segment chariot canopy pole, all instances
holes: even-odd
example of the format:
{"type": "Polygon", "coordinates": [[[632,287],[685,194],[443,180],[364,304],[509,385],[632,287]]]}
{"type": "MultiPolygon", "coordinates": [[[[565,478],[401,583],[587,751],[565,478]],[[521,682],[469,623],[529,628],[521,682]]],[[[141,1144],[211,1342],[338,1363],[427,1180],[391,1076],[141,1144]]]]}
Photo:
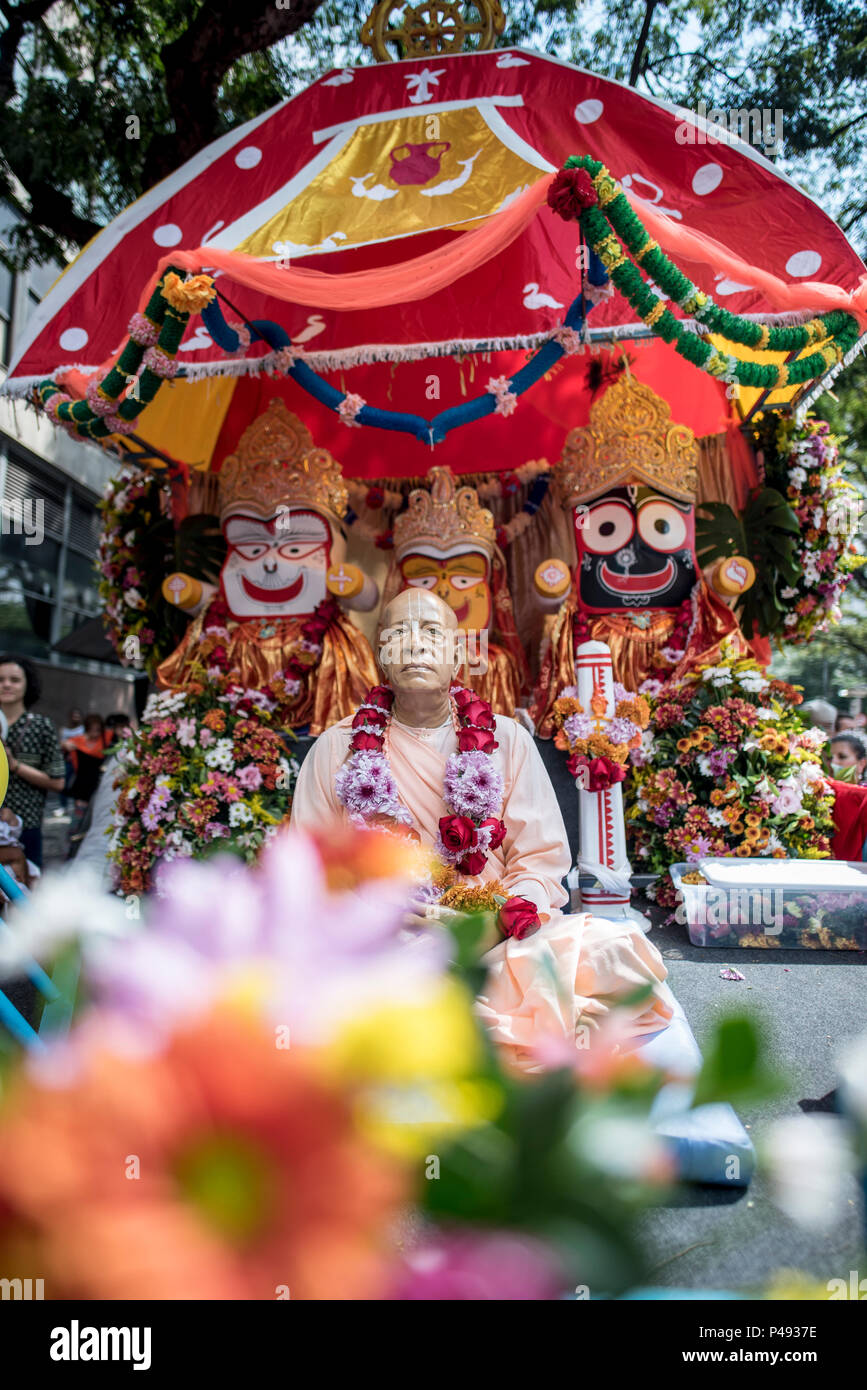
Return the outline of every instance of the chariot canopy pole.
{"type": "MultiPolygon", "coordinates": [[[[648,932],[651,924],[645,916],[630,906],[632,868],[627,857],[622,785],[617,783],[603,791],[589,791],[581,784],[587,780],[586,771],[580,768],[576,783],[578,789],[580,849],[576,866],[570,875],[570,885],[576,877],[580,901],[572,910],[585,910],[605,919],[637,921],[648,932]]],[[[588,640],[576,648],[575,662],[577,698],[585,712],[593,709],[597,733],[604,734],[615,710],[614,682],[611,652],[606,643],[588,640]]]]}

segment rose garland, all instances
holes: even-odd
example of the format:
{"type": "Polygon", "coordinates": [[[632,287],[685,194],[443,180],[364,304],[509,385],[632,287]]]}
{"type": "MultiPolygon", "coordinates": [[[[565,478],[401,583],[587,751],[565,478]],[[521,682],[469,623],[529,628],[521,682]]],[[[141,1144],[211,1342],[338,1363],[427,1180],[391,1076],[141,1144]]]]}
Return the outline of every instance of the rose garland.
{"type": "Polygon", "coordinates": [[[786,611],[778,634],[782,640],[796,645],[810,641],[815,632],[841,620],[840,602],[854,570],[867,562],[867,558],[856,553],[852,538],[858,529],[863,502],[860,493],[844,478],[838,438],[831,434],[828,423],[809,416],[801,423],[771,414],[762,421],[753,437],[764,458],[765,484],[777,489],[787,500],[801,526],[796,553],[797,578],[777,588],[776,605],[786,611]]]}
{"type": "Polygon", "coordinates": [[[200,275],[184,280],[170,267],[156,287],[143,313],[135,313],[128,326],[128,339],[115,364],[100,382],[90,381],[85,400],[74,400],[52,380],[43,381],[35,389],[35,399],[55,422],[76,437],[103,440],[113,435],[134,433],[141,409],[153,400],[164,380],[173,378],[179,369],[175,359],[190,315],[201,310],[216,294],[210,276],[200,275]]]}
{"type": "MultiPolygon", "coordinates": [[[[473,878],[485,869],[489,851],[500,847],[507,833],[505,824],[495,813],[503,801],[504,779],[490,757],[499,745],[494,736],[496,721],[489,703],[464,687],[451,687],[450,701],[458,735],[458,750],[447,759],[442,796],[450,813],[440,818],[434,851],[446,869],[473,878]]],[[[335,776],[335,791],[353,823],[361,827],[380,827],[390,822],[410,828],[413,819],[400,802],[397,785],[387,759],[387,740],[394,694],[388,686],[375,686],[367,694],[353,718],[349,756],[335,776]]],[[[500,905],[498,919],[502,932],[520,939],[541,924],[535,905],[520,897],[511,897],[500,905]]],[[[422,889],[418,900],[439,901],[449,887],[445,881],[422,889]]]]}
{"type": "Polygon", "coordinates": [[[642,321],[689,362],[710,374],[731,383],[767,389],[811,381],[843,358],[860,337],[857,321],[852,314],[836,310],[798,326],[773,327],[731,313],[697,288],[652,240],[615,179],[601,162],[586,156],[570,156],[550,187],[548,205],[565,220],[577,220],[591,247],[599,257],[612,280],[642,321]],[[705,337],[687,330],[666,305],[668,299],[715,334],[752,349],[796,353],[814,344],[825,343],[818,350],[790,364],[762,364],[719,353],[705,337]],[[639,265],[663,292],[664,298],[656,295],[638,269],[639,265]],[[627,260],[627,250],[638,265],[627,260]]]}

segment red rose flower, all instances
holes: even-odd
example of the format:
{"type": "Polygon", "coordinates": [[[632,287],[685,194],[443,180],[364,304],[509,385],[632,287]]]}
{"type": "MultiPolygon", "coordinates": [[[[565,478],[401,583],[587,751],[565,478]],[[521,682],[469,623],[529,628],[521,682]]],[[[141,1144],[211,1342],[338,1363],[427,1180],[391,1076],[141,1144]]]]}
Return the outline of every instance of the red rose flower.
{"type": "Polygon", "coordinates": [[[366,697],[365,703],[373,705],[386,711],[390,711],[394,697],[392,690],[387,686],[381,685],[371,688],[366,697]]]}
{"type": "Polygon", "coordinates": [[[461,688],[452,692],[456,707],[460,713],[469,704],[478,698],[473,691],[465,688],[461,688]]]}
{"type": "Polygon", "coordinates": [[[495,721],[494,716],[488,703],[480,698],[476,698],[469,702],[464,704],[460,710],[461,719],[467,723],[491,730],[495,729],[495,721]]]}
{"type": "Polygon", "coordinates": [[[365,499],[365,505],[371,509],[379,509],[383,506],[384,498],[384,493],[382,488],[378,486],[371,486],[368,490],[365,499]]]}
{"type": "Polygon", "coordinates": [[[518,896],[511,896],[499,909],[499,925],[505,936],[521,940],[539,928],[541,924],[536,906],[531,900],[518,896]]]}
{"type": "Polygon", "coordinates": [[[503,821],[495,817],[490,817],[481,822],[481,828],[488,827],[492,830],[490,844],[490,848],[494,849],[498,848],[505,838],[506,832],[506,827],[503,821]]]}
{"type": "Polygon", "coordinates": [[[623,781],[626,776],[626,767],[609,758],[603,757],[589,759],[585,754],[572,754],[567,760],[567,767],[571,775],[575,777],[581,789],[593,792],[606,790],[616,783],[623,781]]]}
{"type": "Polygon", "coordinates": [[[483,851],[475,850],[466,855],[456,866],[460,872],[469,876],[475,876],[481,873],[485,867],[487,856],[483,851]]]}
{"type": "Polygon", "coordinates": [[[351,745],[353,752],[370,751],[379,751],[382,747],[382,739],[378,736],[374,734],[366,732],[356,732],[352,739],[351,745]]]}
{"type": "Polygon", "coordinates": [[[476,829],[472,820],[465,816],[449,815],[440,818],[439,823],[440,836],[444,845],[449,851],[456,853],[468,850],[476,843],[476,829]]]}
{"type": "Polygon", "coordinates": [[[329,625],[328,619],[313,617],[303,624],[302,630],[305,639],[317,645],[321,645],[323,637],[329,625]]]}
{"type": "Polygon", "coordinates": [[[499,746],[490,729],[465,728],[458,731],[458,745],[460,751],[480,751],[489,753],[499,746]]]}
{"type": "Polygon", "coordinates": [[[216,666],[224,670],[227,669],[229,663],[228,654],[226,648],[221,645],[217,645],[210,654],[207,660],[209,665],[216,666]]]}
{"type": "Polygon", "coordinates": [[[548,189],[547,200],[548,204],[556,214],[565,220],[577,220],[585,209],[598,204],[598,195],[589,174],[582,168],[570,168],[559,170],[548,189]]]}
{"type": "Polygon", "coordinates": [[[353,719],[351,727],[355,729],[361,727],[366,724],[373,724],[382,727],[384,727],[388,721],[388,714],[385,710],[379,709],[372,710],[368,709],[364,709],[357,712],[353,719]]]}

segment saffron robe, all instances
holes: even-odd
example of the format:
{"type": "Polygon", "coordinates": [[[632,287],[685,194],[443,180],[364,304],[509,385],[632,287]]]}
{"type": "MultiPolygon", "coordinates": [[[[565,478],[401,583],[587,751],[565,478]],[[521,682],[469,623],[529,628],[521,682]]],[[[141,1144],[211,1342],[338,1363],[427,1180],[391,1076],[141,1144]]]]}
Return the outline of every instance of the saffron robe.
{"type": "MultiPolygon", "coordinates": [[[[514,1065],[525,1070],[540,1070],[537,1050],[552,1040],[575,1042],[579,1024],[596,1030],[615,1005],[649,983],[653,993],[641,1003],[620,1005],[632,1036],[661,1029],[673,1015],[673,1001],[665,981],[667,972],[659,952],[633,921],[607,921],[585,913],[564,915],[560,910],[569,898],[561,882],[571,867],[567,837],[556,796],[531,734],[512,718],[496,716],[497,747],[492,756],[505,778],[501,815],[507,830],[502,846],[490,852],[483,872],[468,884],[499,878],[510,895],[529,898],[549,920],[524,940],[504,939],[482,957],[489,971],[476,1007],[479,1015],[514,1065]]],[[[423,844],[434,846],[440,817],[449,813],[442,796],[446,759],[457,750],[457,735],[451,721],[435,729],[413,729],[392,718],[388,733],[387,754],[403,806],[409,811],[423,844]]],[[[349,753],[351,718],[346,718],[322,733],[302,764],[293,799],[291,822],[302,830],[348,818],[334,790],[335,775],[349,753]]]]}

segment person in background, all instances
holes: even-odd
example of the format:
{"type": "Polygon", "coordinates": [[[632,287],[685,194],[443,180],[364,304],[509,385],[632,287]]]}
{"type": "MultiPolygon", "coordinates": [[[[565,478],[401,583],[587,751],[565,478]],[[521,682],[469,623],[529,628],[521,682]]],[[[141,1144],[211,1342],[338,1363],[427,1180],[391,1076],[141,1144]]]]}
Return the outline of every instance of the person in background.
{"type": "Polygon", "coordinates": [[[834,730],[835,734],[847,732],[854,733],[863,738],[865,733],[865,719],[864,715],[857,715],[842,713],[837,716],[834,730]]]}
{"type": "Polygon", "coordinates": [[[84,719],[84,733],[67,741],[64,746],[73,763],[75,774],[69,790],[75,801],[76,817],[81,817],[96,789],[106,748],[104,721],[99,714],[91,713],[84,719]]]}
{"type": "Polygon", "coordinates": [[[858,785],[863,784],[867,767],[867,749],[863,740],[854,733],[845,732],[834,735],[830,744],[830,769],[832,778],[837,781],[858,785]]]}
{"type": "Polygon", "coordinates": [[[130,716],[123,713],[112,713],[105,718],[105,736],[106,750],[124,741],[132,732],[132,726],[130,716]]]}
{"type": "MultiPolygon", "coordinates": [[[[81,736],[84,732],[83,713],[78,707],[73,707],[68,711],[67,724],[61,727],[60,732],[61,747],[63,748],[68,741],[75,737],[81,736]]],[[[60,815],[65,814],[69,798],[68,791],[74,776],[74,768],[70,756],[64,750],[64,758],[66,770],[64,789],[60,797],[61,807],[54,815],[60,815]]]]}
{"type": "Polygon", "coordinates": [[[38,868],[42,867],[42,822],[47,792],[62,792],[64,784],[63,758],[55,726],[46,716],[33,712],[32,707],[39,699],[41,688],[37,670],[27,658],[0,653],[0,705],[8,723],[5,745],[9,764],[9,785],[5,803],[22,821],[20,841],[26,855],[38,868]]]}
{"type": "Polygon", "coordinates": [[[97,788],[80,823],[70,837],[68,859],[91,865],[100,876],[107,892],[111,890],[114,874],[107,856],[114,809],[118,794],[114,782],[117,771],[117,748],[132,731],[130,716],[116,713],[105,718],[107,747],[97,788]]]}
{"type": "Polygon", "coordinates": [[[837,709],[827,701],[820,699],[814,699],[803,704],[800,711],[809,721],[812,726],[820,728],[830,737],[834,732],[837,716],[837,709]]]}

